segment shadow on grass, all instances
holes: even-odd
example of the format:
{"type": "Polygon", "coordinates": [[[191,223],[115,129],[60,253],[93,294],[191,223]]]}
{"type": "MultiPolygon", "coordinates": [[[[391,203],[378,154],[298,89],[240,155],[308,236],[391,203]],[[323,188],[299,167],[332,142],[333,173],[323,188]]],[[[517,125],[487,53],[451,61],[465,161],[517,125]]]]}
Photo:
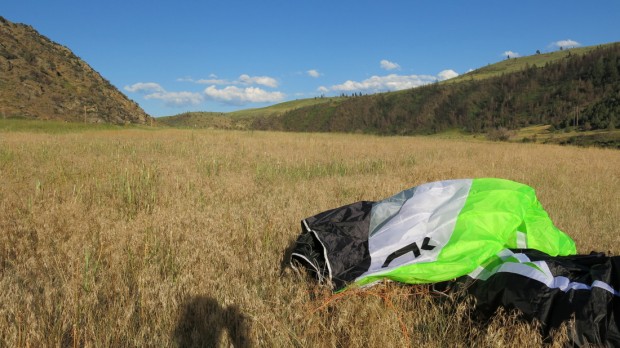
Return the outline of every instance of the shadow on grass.
{"type": "Polygon", "coordinates": [[[217,300],[207,296],[197,296],[187,300],[181,307],[182,312],[174,332],[174,338],[180,347],[216,347],[223,346],[222,342],[224,331],[228,332],[230,343],[235,347],[253,347],[249,337],[250,331],[249,318],[246,317],[236,305],[224,306],[220,305],[217,300]]]}

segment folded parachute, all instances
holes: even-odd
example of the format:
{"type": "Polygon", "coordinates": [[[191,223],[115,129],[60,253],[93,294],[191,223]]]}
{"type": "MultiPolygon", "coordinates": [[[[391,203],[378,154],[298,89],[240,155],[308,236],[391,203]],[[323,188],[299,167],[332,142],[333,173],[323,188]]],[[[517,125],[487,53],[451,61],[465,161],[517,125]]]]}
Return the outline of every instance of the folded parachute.
{"type": "Polygon", "coordinates": [[[291,255],[291,264],[304,266],[336,291],[355,286],[365,286],[384,279],[413,284],[435,283],[450,284],[454,288],[462,288],[477,298],[478,307],[488,312],[500,306],[519,309],[528,317],[538,319],[546,330],[574,316],[576,332],[573,342],[620,345],[620,334],[614,318],[619,316],[620,257],[577,256],[574,241],[554,225],[529,186],[508,180],[485,178],[441,181],[425,184],[403,191],[382,201],[362,201],[327,211],[302,220],[302,232],[291,255]]]}
{"type": "Polygon", "coordinates": [[[387,199],[376,202],[363,201],[324,212],[302,220],[302,231],[291,259],[299,261],[315,272],[320,280],[327,279],[337,291],[350,284],[365,285],[385,278],[405,283],[429,283],[450,280],[467,274],[504,248],[530,248],[539,250],[551,255],[565,255],[576,254],[575,245],[571,238],[555,227],[537,199],[532,187],[511,181],[491,178],[441,181],[422,185],[401,192],[387,199]]]}

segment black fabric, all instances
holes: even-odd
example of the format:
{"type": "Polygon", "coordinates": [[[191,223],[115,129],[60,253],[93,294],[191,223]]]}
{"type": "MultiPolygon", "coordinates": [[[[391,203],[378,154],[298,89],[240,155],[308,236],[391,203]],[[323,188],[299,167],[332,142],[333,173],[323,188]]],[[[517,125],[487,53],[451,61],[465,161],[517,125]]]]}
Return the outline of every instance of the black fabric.
{"type": "MultiPolygon", "coordinates": [[[[313,233],[302,233],[298,238],[296,242],[295,247],[291,256],[291,262],[296,261],[302,265],[319,280],[328,275],[328,272],[324,256],[322,252],[323,249],[320,243],[313,233]],[[302,255],[304,257],[299,257],[298,255],[302,255]]],[[[302,230],[304,228],[302,224],[302,230]]]]}
{"type": "MultiPolygon", "coordinates": [[[[519,309],[527,319],[537,319],[541,324],[545,335],[553,328],[557,328],[564,322],[574,318],[575,322],[571,336],[575,345],[580,346],[593,343],[598,346],[620,347],[620,330],[617,319],[620,318],[620,297],[600,287],[565,291],[555,288],[550,288],[538,281],[516,274],[503,272],[494,274],[487,280],[476,280],[466,276],[459,278],[449,286],[456,291],[465,289],[466,293],[473,295],[477,301],[476,308],[479,313],[489,317],[501,306],[508,309],[519,309]]],[[[563,276],[569,278],[571,282],[577,282],[590,286],[597,280],[608,284],[614,289],[620,289],[620,256],[608,257],[603,254],[582,255],[559,257],[553,257],[534,250],[523,251],[533,261],[546,261],[554,276],[563,276]]]]}
{"type": "MultiPolygon", "coordinates": [[[[293,253],[301,254],[310,259],[307,254],[313,255],[317,251],[326,250],[326,256],[332,271],[331,275],[334,289],[340,289],[368,270],[371,261],[368,244],[370,218],[373,202],[363,201],[320,213],[304,220],[310,230],[306,229],[302,220],[302,235],[298,238],[297,245],[293,253]],[[307,234],[312,234],[313,231],[323,244],[313,251],[308,252],[307,234]]],[[[329,278],[327,269],[321,268],[317,263],[316,267],[322,271],[322,277],[329,278]]]]}

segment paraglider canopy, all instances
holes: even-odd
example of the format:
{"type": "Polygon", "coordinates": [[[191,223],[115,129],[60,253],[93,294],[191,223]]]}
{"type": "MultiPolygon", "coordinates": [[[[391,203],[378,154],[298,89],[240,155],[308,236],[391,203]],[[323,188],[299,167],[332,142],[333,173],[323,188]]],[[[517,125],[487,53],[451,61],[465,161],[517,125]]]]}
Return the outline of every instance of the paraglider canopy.
{"type": "Polygon", "coordinates": [[[331,281],[335,291],[351,284],[365,285],[384,278],[405,283],[429,283],[449,280],[468,274],[502,249],[511,248],[530,248],[540,250],[550,255],[574,255],[576,250],[574,241],[555,226],[536,198],[534,190],[530,187],[513,181],[489,178],[453,180],[430,183],[411,188],[379,202],[360,202],[333,209],[302,220],[302,232],[291,258],[305,264],[316,273],[319,279],[331,281]]]}
{"type": "Polygon", "coordinates": [[[326,211],[302,220],[302,230],[291,256],[291,265],[303,265],[323,283],[329,284],[335,292],[352,287],[367,286],[384,279],[410,284],[441,283],[453,289],[462,289],[476,297],[478,309],[490,315],[499,306],[518,309],[528,318],[537,318],[546,332],[575,316],[573,342],[579,345],[589,343],[620,346],[620,330],[614,318],[620,317],[620,257],[607,257],[603,254],[577,255],[574,241],[555,226],[537,199],[533,188],[523,184],[503,179],[485,178],[440,181],[413,187],[381,201],[362,201],[326,211]]]}

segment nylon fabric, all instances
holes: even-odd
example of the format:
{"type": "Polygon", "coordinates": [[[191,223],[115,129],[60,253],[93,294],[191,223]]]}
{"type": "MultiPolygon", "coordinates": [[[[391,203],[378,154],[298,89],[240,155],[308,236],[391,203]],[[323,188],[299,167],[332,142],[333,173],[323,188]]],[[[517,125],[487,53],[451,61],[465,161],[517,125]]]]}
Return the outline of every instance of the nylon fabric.
{"type": "Polygon", "coordinates": [[[404,191],[373,206],[371,218],[371,225],[378,226],[368,240],[371,260],[370,268],[359,279],[370,276],[390,275],[391,271],[411,263],[431,262],[436,260],[443,247],[448,243],[458,216],[465,202],[472,180],[451,180],[421,185],[412,189],[404,191]],[[386,266],[386,262],[394,253],[400,253],[392,260],[386,266]],[[389,210],[389,214],[382,213],[389,210]],[[411,252],[398,252],[402,250],[411,252]]]}
{"type": "Polygon", "coordinates": [[[478,313],[490,318],[500,306],[509,309],[518,309],[527,320],[537,319],[541,324],[545,336],[552,329],[571,319],[575,321],[570,336],[576,346],[590,345],[610,347],[620,347],[620,329],[616,320],[620,317],[620,256],[608,257],[601,253],[588,255],[551,256],[536,250],[514,250],[514,257],[494,257],[501,262],[493,267],[487,267],[457,279],[450,287],[454,293],[473,295],[476,299],[476,308],[478,313]]]}
{"type": "MultiPolygon", "coordinates": [[[[535,191],[529,186],[508,180],[490,178],[486,179],[473,179],[463,206],[459,211],[454,227],[449,233],[449,240],[439,249],[439,253],[431,258],[416,258],[387,271],[367,272],[356,280],[356,284],[363,285],[385,278],[406,283],[421,283],[438,282],[456,278],[471,272],[501,250],[507,248],[516,248],[524,244],[552,255],[571,255],[576,253],[576,247],[571,238],[554,226],[548,215],[542,208],[535,195],[535,191]]],[[[425,232],[432,240],[438,239],[433,224],[427,224],[425,232]]],[[[444,188],[462,184],[464,179],[441,182],[444,188]]],[[[444,206],[438,206],[431,214],[440,215],[445,214],[444,206]]],[[[393,244],[401,245],[400,241],[396,239],[393,244]]],[[[455,201],[447,201],[448,206],[455,201]]],[[[376,264],[374,259],[370,265],[376,264]]],[[[372,237],[370,243],[372,251],[372,237]]]]}

